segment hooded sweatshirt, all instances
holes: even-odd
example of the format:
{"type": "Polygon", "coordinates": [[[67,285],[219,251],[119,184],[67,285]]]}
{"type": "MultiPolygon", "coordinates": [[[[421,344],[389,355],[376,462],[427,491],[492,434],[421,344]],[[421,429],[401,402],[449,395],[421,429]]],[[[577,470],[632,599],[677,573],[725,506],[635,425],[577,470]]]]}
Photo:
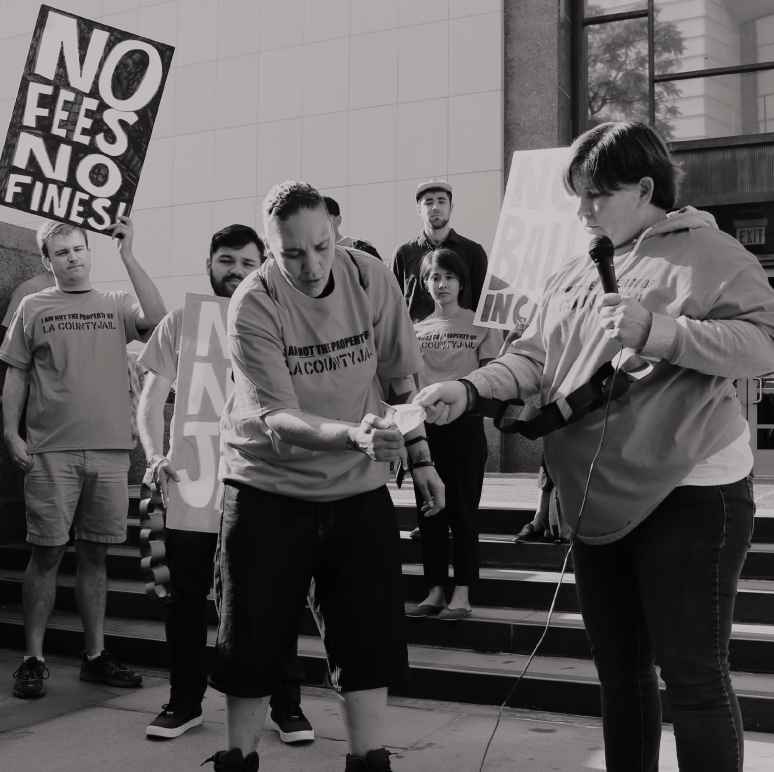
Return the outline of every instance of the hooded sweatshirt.
{"type": "MultiPolygon", "coordinates": [[[[757,259],[731,237],[719,230],[710,214],[688,207],[671,213],[642,233],[629,253],[614,257],[620,295],[634,297],[653,314],[649,335],[640,354],[658,360],[652,373],[611,403],[603,439],[604,410],[598,410],[544,438],[546,465],[556,483],[563,512],[579,539],[589,544],[606,544],[620,539],[644,520],[696,465],[738,439],[746,426],[732,379],[774,371],[774,294],[757,259]],[[579,515],[591,462],[601,442],[601,452],[591,475],[587,499],[579,515]]],[[[549,279],[537,315],[523,337],[513,342],[504,356],[468,376],[482,397],[500,399],[536,397],[543,405],[565,396],[588,381],[597,369],[616,354],[620,345],[606,336],[598,320],[603,291],[594,265],[586,255],[575,258],[549,279]]]]}

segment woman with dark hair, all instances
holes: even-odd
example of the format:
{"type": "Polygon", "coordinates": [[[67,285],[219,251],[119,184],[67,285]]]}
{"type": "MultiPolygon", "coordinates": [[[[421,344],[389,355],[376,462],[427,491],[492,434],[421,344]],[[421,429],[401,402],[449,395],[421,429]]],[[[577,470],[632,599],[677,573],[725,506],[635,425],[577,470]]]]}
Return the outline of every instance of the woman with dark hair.
{"type": "Polygon", "coordinates": [[[564,182],[578,198],[578,216],[589,233],[611,239],[619,292],[604,293],[593,263],[585,256],[570,260],[547,284],[535,321],[504,355],[461,380],[431,385],[416,398],[429,412],[428,420],[445,423],[474,407],[478,398],[538,397],[544,405],[572,393],[624,348],[654,363],[650,376],[631,382],[623,396],[544,437],[546,466],[557,487],[563,513],[573,533],[574,567],[581,608],[601,684],[606,759],[608,772],[657,771],[662,713],[655,665],[659,665],[671,706],[679,767],[684,772],[737,772],[743,768],[743,727],[729,674],[728,650],[738,580],[750,543],[754,515],[749,432],[732,380],[770,371],[774,360],[774,294],[757,259],[717,227],[712,216],[688,206],[673,212],[679,175],[663,141],[651,127],[637,123],[606,123],[587,131],[572,145],[564,182]]]}
{"type": "MultiPolygon", "coordinates": [[[[475,520],[482,490],[487,452],[482,416],[470,414],[447,426],[427,425],[427,437],[437,470],[446,487],[446,505],[444,510],[430,517],[421,513],[422,495],[417,491],[417,506],[425,580],[428,586],[428,595],[418,606],[408,611],[410,617],[436,616],[449,620],[465,618],[472,613],[469,596],[470,588],[478,578],[478,531],[475,520]],[[447,607],[446,598],[450,548],[449,529],[452,533],[452,560],[454,571],[454,587],[447,607]]],[[[494,330],[473,326],[474,311],[460,307],[459,300],[469,279],[465,265],[455,251],[440,247],[424,256],[420,269],[420,279],[434,301],[435,307],[431,315],[414,325],[424,365],[420,378],[422,386],[466,374],[470,369],[486,363],[498,355],[499,341],[494,330]]]]}

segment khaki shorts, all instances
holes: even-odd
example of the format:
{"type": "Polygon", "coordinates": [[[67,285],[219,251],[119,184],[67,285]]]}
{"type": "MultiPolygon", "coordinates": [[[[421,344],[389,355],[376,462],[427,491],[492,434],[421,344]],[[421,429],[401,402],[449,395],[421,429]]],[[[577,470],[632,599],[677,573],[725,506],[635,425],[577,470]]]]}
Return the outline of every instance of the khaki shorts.
{"type": "Polygon", "coordinates": [[[61,546],[68,542],[72,527],[74,539],[107,544],[115,544],[125,541],[128,509],[128,486],[129,452],[122,450],[79,451],[53,451],[33,454],[32,466],[25,476],[24,487],[27,516],[27,542],[41,546],[61,546]]]}

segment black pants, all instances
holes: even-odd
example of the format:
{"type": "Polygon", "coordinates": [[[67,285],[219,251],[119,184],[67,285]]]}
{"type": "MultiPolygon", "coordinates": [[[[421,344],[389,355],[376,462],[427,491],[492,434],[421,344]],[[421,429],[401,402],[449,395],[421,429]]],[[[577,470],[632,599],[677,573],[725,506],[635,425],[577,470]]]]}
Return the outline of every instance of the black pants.
{"type": "Polygon", "coordinates": [[[661,731],[661,709],[656,665],[660,666],[672,712],[680,772],[740,772],[743,767],[743,731],[741,715],[729,674],[729,645],[738,580],[750,544],[755,510],[750,479],[746,478],[733,484],[716,486],[682,486],[674,489],[645,521],[619,541],[600,547],[574,542],[575,578],[581,609],[601,685],[606,767],[609,772],[658,772],[661,731]]]}
{"type": "Polygon", "coordinates": [[[276,689],[288,641],[296,639],[311,580],[315,579],[313,604],[327,655],[332,684],[343,693],[403,685],[408,668],[398,525],[387,486],[330,502],[311,502],[258,489],[226,480],[215,573],[215,584],[219,615],[219,627],[209,684],[223,693],[242,698],[260,698],[276,689]]]}
{"type": "Polygon", "coordinates": [[[487,445],[483,427],[483,418],[478,415],[464,415],[451,424],[440,426],[427,424],[426,429],[432,457],[446,490],[446,507],[438,514],[428,517],[421,515],[421,500],[417,494],[417,505],[425,579],[428,587],[443,586],[447,583],[450,552],[449,528],[453,537],[451,549],[455,584],[472,586],[479,577],[479,551],[476,518],[483,484],[487,453],[487,445]]]}
{"type": "MultiPolygon", "coordinates": [[[[208,594],[213,582],[214,557],[218,534],[169,529],[166,533],[167,558],[171,576],[172,599],[168,605],[165,624],[170,664],[170,704],[187,708],[200,706],[206,689],[208,668],[206,659],[208,594]]],[[[281,712],[292,712],[300,704],[300,683],[303,679],[303,672],[297,654],[297,637],[288,651],[284,667],[284,681],[271,697],[272,708],[281,712]]]]}

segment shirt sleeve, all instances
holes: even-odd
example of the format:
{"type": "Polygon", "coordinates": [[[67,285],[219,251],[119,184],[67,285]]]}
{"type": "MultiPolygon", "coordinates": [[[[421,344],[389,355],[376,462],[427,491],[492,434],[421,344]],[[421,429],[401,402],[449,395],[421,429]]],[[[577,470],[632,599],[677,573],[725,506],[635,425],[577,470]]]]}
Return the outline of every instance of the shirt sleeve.
{"type": "Polygon", "coordinates": [[[182,314],[180,309],[167,314],[155,328],[138,358],[138,363],[143,369],[151,371],[166,378],[171,382],[176,381],[178,367],[180,326],[182,314]]]}
{"type": "Polygon", "coordinates": [[[117,292],[117,306],[121,315],[124,328],[126,341],[129,342],[136,340],[147,340],[151,331],[144,334],[140,333],[137,327],[138,322],[142,316],[142,312],[139,302],[127,292],[117,292]]]}
{"type": "Polygon", "coordinates": [[[479,344],[478,351],[478,358],[479,362],[486,360],[491,360],[497,358],[501,345],[501,337],[498,330],[491,328],[478,328],[483,330],[484,334],[479,344]]]}
{"type": "Polygon", "coordinates": [[[227,327],[235,386],[235,400],[242,418],[261,417],[278,410],[301,409],[285,359],[282,328],[275,303],[264,291],[254,290],[241,296],[229,306],[227,327]]]}
{"type": "Polygon", "coordinates": [[[403,261],[400,252],[400,248],[398,248],[393,256],[392,265],[392,270],[396,280],[400,289],[401,295],[403,295],[404,289],[404,274],[403,261]]]}
{"type": "Polygon", "coordinates": [[[23,284],[15,289],[11,296],[5,314],[1,323],[5,327],[10,327],[14,315],[22,298],[25,296],[23,292],[23,284]]]}
{"type": "Polygon", "coordinates": [[[24,370],[29,370],[32,362],[32,342],[25,325],[26,309],[28,304],[26,298],[23,298],[10,322],[10,326],[0,347],[0,359],[13,367],[24,370]]]}
{"type": "Polygon", "coordinates": [[[512,341],[504,353],[484,367],[478,369],[466,377],[476,388],[481,397],[503,400],[518,398],[525,400],[538,394],[540,390],[541,379],[546,357],[542,336],[543,318],[545,306],[542,306],[523,336],[512,341]]]}
{"type": "MultiPolygon", "coordinates": [[[[386,269],[372,271],[372,285],[371,300],[374,306],[374,331],[375,347],[378,359],[378,372],[381,383],[386,384],[390,379],[407,377],[420,372],[422,365],[422,361],[413,324],[407,310],[400,288],[390,277],[386,269]]],[[[374,268],[381,269],[380,264],[374,264],[374,268]]]]}
{"type": "Polygon", "coordinates": [[[650,332],[645,345],[641,351],[643,355],[666,359],[673,364],[707,374],[731,378],[750,377],[771,371],[774,360],[774,295],[762,267],[753,259],[746,259],[743,266],[719,285],[717,294],[705,319],[696,319],[683,315],[673,318],[660,314],[654,314],[650,332]]]}

